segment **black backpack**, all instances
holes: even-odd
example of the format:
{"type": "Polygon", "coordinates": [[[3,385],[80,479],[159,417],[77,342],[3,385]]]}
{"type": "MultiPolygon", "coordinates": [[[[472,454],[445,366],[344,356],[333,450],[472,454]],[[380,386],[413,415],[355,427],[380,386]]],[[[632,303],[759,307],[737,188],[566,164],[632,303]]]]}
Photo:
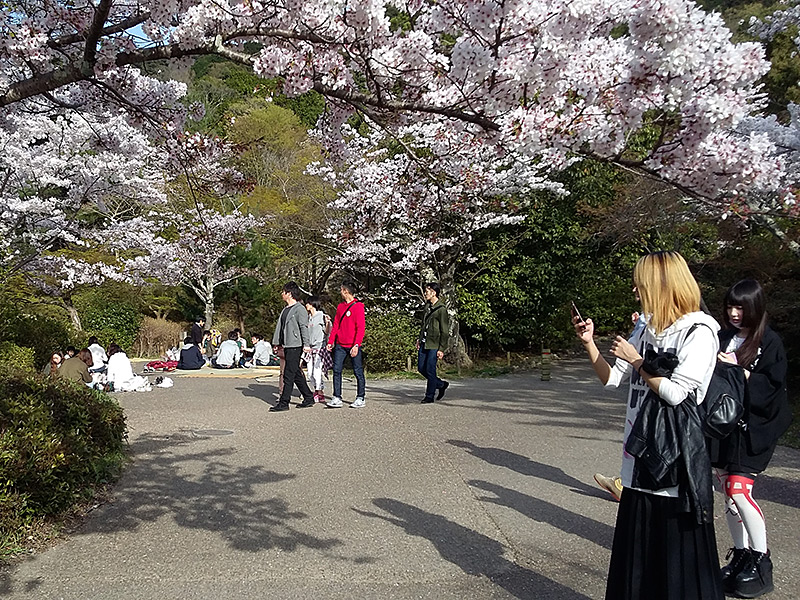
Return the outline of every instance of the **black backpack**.
{"type": "MultiPolygon", "coordinates": [[[[745,412],[746,379],[744,374],[744,370],[741,366],[717,361],[716,365],[708,388],[703,403],[698,407],[703,431],[706,437],[722,440],[732,433],[738,427],[745,428],[746,425],[742,418],[745,412]]],[[[691,327],[686,337],[699,325],[708,326],[699,322],[691,327]]]]}

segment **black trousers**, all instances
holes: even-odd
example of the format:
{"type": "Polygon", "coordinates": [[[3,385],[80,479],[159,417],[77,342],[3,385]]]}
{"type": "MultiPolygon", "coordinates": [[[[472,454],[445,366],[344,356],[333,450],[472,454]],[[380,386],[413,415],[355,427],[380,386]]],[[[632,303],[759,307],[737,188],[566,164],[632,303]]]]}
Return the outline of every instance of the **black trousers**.
{"type": "Polygon", "coordinates": [[[279,404],[288,405],[291,398],[293,386],[296,385],[305,402],[313,402],[313,394],[308,385],[305,375],[300,366],[303,347],[289,348],[284,346],[284,362],[285,366],[283,374],[283,388],[280,395],[279,404]]]}

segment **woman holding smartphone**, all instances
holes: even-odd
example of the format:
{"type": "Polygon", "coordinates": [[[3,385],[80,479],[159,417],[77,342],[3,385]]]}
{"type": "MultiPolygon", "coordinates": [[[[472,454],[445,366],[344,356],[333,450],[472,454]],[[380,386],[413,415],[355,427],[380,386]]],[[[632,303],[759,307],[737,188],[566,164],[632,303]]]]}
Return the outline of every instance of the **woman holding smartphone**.
{"type": "Polygon", "coordinates": [[[710,495],[711,471],[698,418],[690,419],[696,405],[682,403],[702,403],[710,381],[718,353],[717,322],[700,310],[700,290],[683,257],[676,252],[658,252],[641,257],[632,275],[648,323],[627,341],[617,336],[610,352],[616,359],[613,367],[603,358],[593,340],[594,324],[591,319],[573,318],[576,333],[586,349],[595,371],[603,385],[617,387],[627,378],[629,383],[624,443],[627,448],[640,411],[644,407],[672,407],[683,416],[676,437],[691,440],[700,451],[689,456],[684,453],[680,465],[674,472],[677,485],[654,487],[648,480],[643,462],[624,450],[621,473],[623,488],[617,517],[606,591],[606,600],[723,600],[723,592],[713,522],[713,500],[710,495]],[[678,358],[669,375],[651,375],[650,358],[669,353],[678,358]],[[690,488],[705,497],[687,496],[690,488]],[[691,478],[695,485],[686,485],[691,478]]]}
{"type": "Polygon", "coordinates": [[[735,546],[728,551],[729,564],[722,569],[723,583],[726,592],[743,598],[754,598],[773,590],[772,564],[767,544],[765,519],[752,494],[757,474],[766,469],[780,437],[787,429],[791,420],[786,391],[787,360],[781,338],[768,326],[763,289],[757,281],[748,279],[736,283],[727,291],[723,306],[724,329],[720,332],[720,361],[742,365],[747,380],[744,421],[747,428],[739,428],[722,441],[711,440],[709,445],[712,461],[726,498],[726,519],[735,546]]]}

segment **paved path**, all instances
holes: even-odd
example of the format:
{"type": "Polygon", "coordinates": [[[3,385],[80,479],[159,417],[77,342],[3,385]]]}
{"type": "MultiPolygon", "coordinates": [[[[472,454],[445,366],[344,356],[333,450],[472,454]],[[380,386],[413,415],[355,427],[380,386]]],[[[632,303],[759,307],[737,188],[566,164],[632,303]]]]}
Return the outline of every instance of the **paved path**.
{"type": "MultiPolygon", "coordinates": [[[[463,600],[508,598],[569,600],[602,598],[617,504],[593,483],[592,474],[617,472],[624,409],[621,392],[606,392],[583,361],[563,361],[555,365],[552,382],[541,382],[537,374],[454,381],[442,403],[421,406],[422,381],[369,381],[366,409],[295,409],[279,414],[267,412],[277,386],[274,380],[175,377],[175,388],[119,395],[127,411],[133,461],[116,489],[113,502],[97,508],[83,528],[58,546],[22,562],[0,580],[0,595],[13,599],[321,599],[334,598],[463,600]]],[[[794,600],[800,596],[800,452],[782,448],[759,484],[758,497],[767,517],[778,587],[769,600],[794,600]]],[[[722,551],[730,545],[722,517],[717,528],[722,551]]]]}

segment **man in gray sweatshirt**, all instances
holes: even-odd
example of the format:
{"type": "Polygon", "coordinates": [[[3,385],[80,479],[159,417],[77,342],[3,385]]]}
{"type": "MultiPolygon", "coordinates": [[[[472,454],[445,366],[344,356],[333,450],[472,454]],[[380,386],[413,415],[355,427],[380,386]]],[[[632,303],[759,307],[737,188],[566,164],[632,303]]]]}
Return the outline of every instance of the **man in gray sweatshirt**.
{"type": "Polygon", "coordinates": [[[282,297],[287,305],[281,313],[272,341],[273,347],[282,347],[284,356],[283,388],[278,403],[270,408],[270,412],[277,412],[289,410],[289,403],[293,386],[296,385],[303,398],[303,402],[297,406],[301,409],[315,405],[313,394],[307,383],[305,375],[300,367],[302,352],[310,352],[310,343],[308,327],[308,315],[304,305],[300,303],[301,291],[295,282],[289,282],[282,288],[282,297]]]}

